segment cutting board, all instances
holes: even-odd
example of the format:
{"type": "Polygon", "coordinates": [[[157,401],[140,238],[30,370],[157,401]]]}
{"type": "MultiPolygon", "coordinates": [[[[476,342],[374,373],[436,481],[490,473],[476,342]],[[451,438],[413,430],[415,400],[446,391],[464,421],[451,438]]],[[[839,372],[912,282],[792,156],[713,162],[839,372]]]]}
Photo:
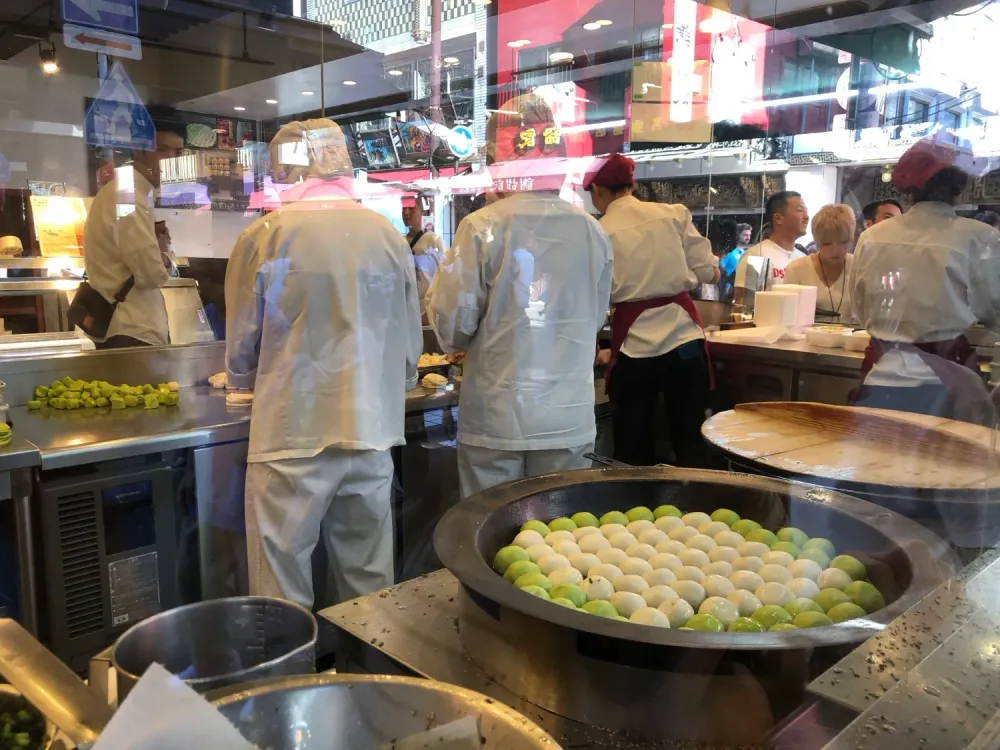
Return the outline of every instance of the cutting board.
{"type": "Polygon", "coordinates": [[[995,450],[996,432],[976,425],[936,417],[900,412],[797,402],[770,402],[762,404],[740,404],[735,410],[718,413],[704,423],[702,433],[708,442],[731,456],[756,465],[765,473],[777,471],[835,481],[906,488],[953,490],[992,489],[1000,486],[1000,459],[995,450]]]}

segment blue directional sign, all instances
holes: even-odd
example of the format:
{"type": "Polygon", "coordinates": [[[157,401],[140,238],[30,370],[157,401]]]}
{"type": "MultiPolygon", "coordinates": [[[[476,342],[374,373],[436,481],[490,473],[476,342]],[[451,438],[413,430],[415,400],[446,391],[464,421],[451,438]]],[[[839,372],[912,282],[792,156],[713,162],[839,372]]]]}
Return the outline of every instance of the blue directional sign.
{"type": "Polygon", "coordinates": [[[467,156],[472,152],[474,144],[474,138],[470,129],[464,126],[459,126],[452,128],[448,140],[448,144],[451,151],[456,157],[461,158],[467,156]]]}
{"type": "Polygon", "coordinates": [[[139,30],[138,19],[138,0],[61,0],[63,20],[67,23],[83,25],[103,29],[128,35],[137,35],[139,30]]]}
{"type": "Polygon", "coordinates": [[[149,113],[120,63],[116,62],[100,88],[96,97],[88,109],[84,125],[84,135],[87,145],[138,150],[155,150],[155,128],[149,113]]]}

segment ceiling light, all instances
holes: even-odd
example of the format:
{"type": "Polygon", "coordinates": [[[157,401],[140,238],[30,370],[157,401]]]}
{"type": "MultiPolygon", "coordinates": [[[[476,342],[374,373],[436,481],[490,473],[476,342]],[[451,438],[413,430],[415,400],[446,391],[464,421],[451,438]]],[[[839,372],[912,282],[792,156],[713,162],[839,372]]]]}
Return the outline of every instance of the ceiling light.
{"type": "Polygon", "coordinates": [[[507,46],[513,48],[518,48],[526,46],[531,43],[530,40],[524,39],[519,39],[507,43],[507,46]]]}
{"type": "Polygon", "coordinates": [[[357,85],[357,82],[353,80],[345,80],[341,83],[346,86],[353,86],[357,85]]]}
{"type": "Polygon", "coordinates": [[[267,99],[264,101],[268,104],[273,105],[278,104],[278,100],[274,99],[267,99]]]}
{"type": "Polygon", "coordinates": [[[40,42],[39,51],[42,71],[48,75],[52,75],[58,72],[60,68],[56,56],[56,51],[54,43],[49,42],[49,49],[43,49],[40,42]]]}
{"type": "Polygon", "coordinates": [[[447,57],[444,57],[443,60],[444,63],[450,65],[458,64],[461,61],[456,57],[451,56],[447,57]]]}
{"type": "Polygon", "coordinates": [[[597,30],[601,28],[601,24],[594,22],[590,22],[583,24],[583,29],[590,31],[597,30]]]}
{"type": "Polygon", "coordinates": [[[558,51],[550,54],[548,58],[550,62],[554,63],[563,62],[569,61],[574,59],[573,53],[567,52],[558,51]]]}
{"type": "Polygon", "coordinates": [[[600,19],[594,22],[600,26],[608,26],[612,25],[612,21],[605,19],[600,19]]]}
{"type": "Polygon", "coordinates": [[[241,106],[234,106],[234,110],[237,111],[245,111],[246,109],[245,107],[241,106]]]}
{"type": "Polygon", "coordinates": [[[387,71],[388,75],[393,76],[401,76],[405,73],[402,70],[398,69],[392,69],[387,71]]]}
{"type": "Polygon", "coordinates": [[[660,27],[663,29],[671,29],[673,28],[673,24],[671,23],[665,23],[660,27]]]}
{"type": "Polygon", "coordinates": [[[304,96],[310,96],[315,95],[313,91],[304,90],[300,93],[304,96]]]}
{"type": "Polygon", "coordinates": [[[476,0],[479,4],[484,5],[488,5],[492,3],[492,0],[476,0]]]}

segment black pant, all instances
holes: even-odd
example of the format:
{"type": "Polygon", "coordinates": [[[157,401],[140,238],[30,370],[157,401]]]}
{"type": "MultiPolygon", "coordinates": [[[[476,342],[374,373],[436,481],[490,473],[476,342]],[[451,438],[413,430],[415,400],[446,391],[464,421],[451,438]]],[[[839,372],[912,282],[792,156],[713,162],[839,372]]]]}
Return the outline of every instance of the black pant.
{"type": "Polygon", "coordinates": [[[708,447],[701,435],[701,427],[709,407],[709,379],[703,340],[697,340],[686,343],[667,353],[656,357],[638,359],[619,354],[612,374],[610,398],[613,404],[614,459],[636,466],[649,466],[655,463],[654,447],[656,431],[655,416],[658,394],[664,395],[676,466],[706,468],[710,466],[708,447]]]}
{"type": "Polygon", "coordinates": [[[114,349],[127,348],[141,346],[150,346],[151,344],[126,335],[116,335],[107,339],[103,342],[95,343],[96,349],[114,349]]]}

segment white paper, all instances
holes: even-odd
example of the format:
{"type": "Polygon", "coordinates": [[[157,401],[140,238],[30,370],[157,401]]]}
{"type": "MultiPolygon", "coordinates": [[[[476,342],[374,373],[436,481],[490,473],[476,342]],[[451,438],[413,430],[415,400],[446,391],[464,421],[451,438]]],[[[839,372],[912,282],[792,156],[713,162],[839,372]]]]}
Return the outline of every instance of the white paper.
{"type": "Polygon", "coordinates": [[[253,746],[245,740],[226,718],[181,680],[157,664],[152,664],[138,682],[102,733],[93,750],[176,750],[180,748],[211,748],[215,750],[254,750],[253,746]]]}
{"type": "Polygon", "coordinates": [[[774,326],[733,329],[714,333],[711,338],[735,343],[760,344],[773,344],[790,334],[786,327],[778,325],[774,326]]]}

